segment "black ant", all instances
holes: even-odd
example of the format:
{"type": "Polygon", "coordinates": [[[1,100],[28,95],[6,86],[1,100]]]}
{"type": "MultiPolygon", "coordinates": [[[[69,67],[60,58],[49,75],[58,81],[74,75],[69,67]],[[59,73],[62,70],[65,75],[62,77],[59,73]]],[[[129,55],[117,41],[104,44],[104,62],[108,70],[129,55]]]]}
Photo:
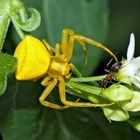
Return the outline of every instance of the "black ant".
{"type": "MultiPolygon", "coordinates": [[[[122,67],[122,63],[117,61],[118,62],[116,62],[113,64],[112,65],[109,69],[105,69],[108,73],[106,77],[106,79],[105,77],[102,81],[101,79],[101,86],[103,87],[107,87],[107,85],[113,83],[115,73],[119,71],[118,70],[122,67]]],[[[108,63],[107,67],[109,65],[108,63]]],[[[109,61],[109,63],[110,63],[110,62],[109,61]]]]}

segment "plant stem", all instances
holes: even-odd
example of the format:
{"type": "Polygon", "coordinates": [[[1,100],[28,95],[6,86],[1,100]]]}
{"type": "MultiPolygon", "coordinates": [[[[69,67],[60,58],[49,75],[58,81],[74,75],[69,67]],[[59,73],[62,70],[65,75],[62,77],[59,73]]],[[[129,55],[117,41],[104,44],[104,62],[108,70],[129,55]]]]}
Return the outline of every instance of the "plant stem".
{"type": "Polygon", "coordinates": [[[102,88],[89,85],[85,84],[72,82],[70,81],[66,81],[65,83],[66,87],[69,87],[67,88],[73,89],[79,91],[80,94],[80,91],[87,93],[89,94],[87,95],[91,94],[89,95],[94,95],[99,96],[103,89],[102,88]]]}
{"type": "Polygon", "coordinates": [[[75,76],[79,78],[80,77],[82,77],[82,75],[78,69],[73,65],[72,72],[75,76]]]}
{"type": "Polygon", "coordinates": [[[88,82],[99,81],[107,77],[105,76],[107,75],[102,75],[100,76],[86,77],[74,78],[70,78],[70,81],[73,82],[88,82]]]}
{"type": "Polygon", "coordinates": [[[74,94],[72,95],[77,96],[81,98],[86,99],[94,103],[110,103],[110,101],[103,97],[101,93],[104,91],[104,88],[99,87],[91,85],[89,85],[81,83],[77,83],[69,81],[66,81],[65,84],[67,93],[74,94]]]}
{"type": "Polygon", "coordinates": [[[23,40],[25,38],[25,34],[23,32],[17,24],[15,20],[15,19],[16,18],[11,16],[11,19],[16,30],[21,40],[23,40]]]}

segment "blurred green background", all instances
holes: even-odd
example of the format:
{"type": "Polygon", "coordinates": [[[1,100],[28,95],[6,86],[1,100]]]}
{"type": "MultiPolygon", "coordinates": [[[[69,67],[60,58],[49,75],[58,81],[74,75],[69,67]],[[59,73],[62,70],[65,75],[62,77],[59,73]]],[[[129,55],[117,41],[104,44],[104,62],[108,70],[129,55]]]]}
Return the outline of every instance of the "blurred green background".
{"type": "Polygon", "coordinates": [[[129,41],[130,34],[133,33],[135,34],[136,40],[136,47],[135,56],[138,56],[140,53],[139,45],[140,43],[140,36],[139,23],[140,17],[139,15],[140,11],[139,4],[140,6],[140,1],[138,0],[132,0],[134,1],[128,0],[122,0],[124,1],[119,0],[115,1],[111,0],[109,2],[109,28],[107,44],[108,46],[112,46],[112,50],[113,48],[114,52],[118,52],[119,57],[120,56],[124,56],[126,59],[126,52],[129,41]]]}
{"type": "MultiPolygon", "coordinates": [[[[14,80],[9,80],[9,86],[5,95],[1,98],[0,111],[1,111],[0,118],[2,121],[1,129],[4,140],[16,140],[18,137],[21,140],[45,140],[46,138],[49,140],[97,140],[136,140],[140,139],[140,133],[133,129],[130,125],[125,122],[114,122],[110,123],[104,116],[101,109],[80,109],[76,108],[62,111],[58,111],[44,108],[39,105],[38,98],[42,90],[43,90],[39,83],[25,82],[18,82],[14,80]],[[21,90],[25,94],[20,94],[21,90]],[[14,91],[14,95],[12,94],[12,90],[14,91]],[[13,107],[11,111],[11,106],[13,107]]],[[[61,32],[63,28],[72,28],[76,33],[81,34],[101,42],[108,46],[113,52],[117,52],[118,59],[121,60],[123,55],[126,59],[126,52],[129,41],[130,33],[134,33],[136,37],[136,50],[135,57],[140,54],[139,44],[140,44],[139,18],[140,8],[139,9],[140,1],[138,0],[118,0],[116,1],[110,0],[46,0],[22,0],[27,7],[34,7],[41,12],[42,20],[41,26],[31,34],[41,39],[45,38],[52,46],[61,41],[61,32]]],[[[82,72],[85,75],[91,75],[97,73],[104,72],[104,69],[111,58],[108,54],[99,49],[93,48],[89,46],[88,49],[89,62],[87,66],[83,66],[84,62],[84,59],[81,48],[76,47],[74,52],[73,61],[82,72]]],[[[20,41],[11,23],[5,43],[5,51],[6,51],[12,54],[16,44],[20,41]]]]}
{"type": "MultiPolygon", "coordinates": [[[[140,32],[139,28],[140,14],[139,16],[140,11],[139,4],[140,6],[140,1],[138,0],[130,1],[132,0],[122,0],[124,1],[119,0],[115,1],[111,0],[108,1],[109,7],[109,17],[108,15],[109,22],[109,26],[107,39],[105,43],[110,48],[111,48],[118,58],[118,60],[120,60],[123,58],[121,57],[126,58],[127,49],[129,42],[131,33],[134,33],[135,37],[135,52],[134,56],[136,57],[139,56],[140,52],[139,46],[140,42],[140,32]]],[[[97,71],[103,66],[105,67],[108,62],[109,62],[110,58],[104,59],[104,56],[101,60],[101,62],[97,71]]]]}

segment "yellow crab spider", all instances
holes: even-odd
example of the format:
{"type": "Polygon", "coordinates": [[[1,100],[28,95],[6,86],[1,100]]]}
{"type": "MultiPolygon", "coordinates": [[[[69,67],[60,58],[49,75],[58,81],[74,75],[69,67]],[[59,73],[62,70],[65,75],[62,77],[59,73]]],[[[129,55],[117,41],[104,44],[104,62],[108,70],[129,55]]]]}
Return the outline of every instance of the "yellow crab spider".
{"type": "Polygon", "coordinates": [[[73,30],[68,29],[64,29],[62,33],[62,40],[61,44],[56,44],[55,50],[54,51],[54,55],[52,49],[50,46],[46,41],[41,41],[34,37],[30,36],[27,35],[20,43],[17,47],[14,54],[14,57],[16,57],[18,61],[17,66],[15,73],[16,79],[19,80],[35,80],[40,78],[45,77],[42,81],[41,84],[46,87],[45,89],[39,98],[39,100],[42,105],[56,109],[64,109],[70,107],[89,107],[104,106],[108,106],[112,104],[96,104],[88,102],[82,102],[74,101],[76,102],[69,101],[66,99],[65,86],[65,78],[70,78],[71,74],[71,71],[74,66],[74,65],[70,63],[71,58],[73,53],[74,41],[78,41],[82,46],[85,52],[86,50],[85,42],[90,44],[101,48],[108,52],[109,54],[113,56],[116,61],[117,59],[115,56],[108,48],[104,46],[100,43],[93,40],[85,37],[81,35],[74,34],[73,30]],[[59,105],[45,100],[50,93],[57,84],[59,89],[59,94],[61,101],[64,105],[59,105]]]}

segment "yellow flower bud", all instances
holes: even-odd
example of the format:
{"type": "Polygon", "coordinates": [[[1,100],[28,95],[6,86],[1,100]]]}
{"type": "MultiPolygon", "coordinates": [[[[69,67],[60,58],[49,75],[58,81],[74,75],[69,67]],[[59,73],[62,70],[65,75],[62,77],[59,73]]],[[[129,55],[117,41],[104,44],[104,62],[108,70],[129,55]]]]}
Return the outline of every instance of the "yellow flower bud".
{"type": "Polygon", "coordinates": [[[48,69],[50,62],[50,55],[43,43],[39,40],[38,39],[31,36],[26,36],[20,43],[17,47],[14,54],[14,57],[16,57],[18,61],[16,70],[15,75],[18,80],[33,80],[40,77],[46,73],[48,69]]]}

